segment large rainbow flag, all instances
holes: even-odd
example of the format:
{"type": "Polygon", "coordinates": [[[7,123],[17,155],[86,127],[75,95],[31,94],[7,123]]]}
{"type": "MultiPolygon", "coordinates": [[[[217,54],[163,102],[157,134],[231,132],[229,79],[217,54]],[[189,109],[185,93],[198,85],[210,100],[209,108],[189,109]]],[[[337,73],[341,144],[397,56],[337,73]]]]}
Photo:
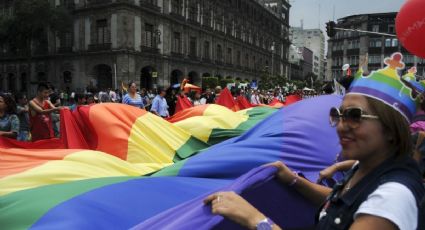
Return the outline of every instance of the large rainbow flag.
{"type": "Polygon", "coordinates": [[[314,208],[287,187],[281,186],[273,179],[274,169],[260,166],[281,159],[292,169],[301,171],[308,179],[316,180],[319,171],[332,163],[340,149],[335,131],[327,124],[329,107],[340,105],[341,99],[335,96],[325,96],[299,102],[280,110],[266,107],[258,107],[236,112],[217,105],[210,105],[184,110],[168,122],[149,113],[125,105],[105,104],[79,108],[77,112],[63,111],[62,115],[61,138],[51,143],[37,143],[24,145],[8,140],[0,140],[0,229],[145,229],[209,229],[215,227],[231,228],[235,227],[220,217],[212,216],[207,207],[200,201],[207,195],[218,190],[232,190],[240,193],[284,227],[303,227],[312,225],[314,208]],[[68,149],[79,146],[84,148],[78,149],[68,149]],[[301,212],[294,212],[296,208],[301,212]]]}

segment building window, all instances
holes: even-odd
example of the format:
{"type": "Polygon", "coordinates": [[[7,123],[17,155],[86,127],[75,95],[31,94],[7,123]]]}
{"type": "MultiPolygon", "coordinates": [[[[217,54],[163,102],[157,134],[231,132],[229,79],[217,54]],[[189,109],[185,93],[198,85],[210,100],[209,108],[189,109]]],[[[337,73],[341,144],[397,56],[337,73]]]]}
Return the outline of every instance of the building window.
{"type": "Polygon", "coordinates": [[[216,50],[216,60],[218,61],[222,61],[222,56],[223,58],[222,52],[222,48],[220,44],[218,44],[216,50]]]}
{"type": "Polygon", "coordinates": [[[223,21],[222,16],[221,18],[218,14],[216,21],[215,19],[216,26],[216,30],[222,32],[223,32],[223,21]]]}
{"type": "Polygon", "coordinates": [[[350,56],[349,59],[349,64],[352,65],[358,65],[359,63],[359,57],[357,56],[350,56]]]}
{"type": "Polygon", "coordinates": [[[233,21],[230,17],[227,17],[226,20],[227,21],[226,26],[226,34],[233,36],[234,36],[234,32],[233,21]]]}
{"type": "Polygon", "coordinates": [[[209,41],[205,41],[204,44],[204,59],[205,59],[209,60],[210,58],[210,43],[209,41]]]}
{"type": "Polygon", "coordinates": [[[391,39],[385,39],[385,47],[391,47],[392,44],[391,39]]]}
{"type": "Polygon", "coordinates": [[[189,6],[188,13],[189,20],[194,21],[192,22],[197,22],[198,20],[198,12],[197,3],[192,1],[189,6]]]}
{"type": "Polygon", "coordinates": [[[369,47],[382,47],[382,43],[381,38],[371,38],[369,42],[369,47]]]}
{"type": "Polygon", "coordinates": [[[245,66],[248,67],[249,67],[249,56],[247,53],[245,56],[245,66]]]}
{"type": "Polygon", "coordinates": [[[381,56],[379,55],[371,55],[368,60],[369,64],[380,64],[381,62],[381,56]]]}
{"type": "Polygon", "coordinates": [[[398,39],[392,39],[392,47],[398,47],[399,44],[398,39]]]}
{"type": "Polygon", "coordinates": [[[379,32],[379,25],[373,25],[372,27],[372,31],[375,32],[379,32]]]}
{"type": "Polygon", "coordinates": [[[157,0],[145,0],[143,1],[151,5],[157,6],[157,0]]]}
{"type": "Polygon", "coordinates": [[[227,56],[226,60],[227,58],[226,63],[229,64],[233,64],[232,50],[233,49],[229,48],[227,50],[227,56]]]}
{"type": "Polygon", "coordinates": [[[414,63],[415,59],[416,58],[412,55],[405,55],[404,58],[404,62],[409,64],[414,63]]]}
{"type": "Polygon", "coordinates": [[[241,66],[241,52],[239,51],[237,51],[236,62],[238,66],[241,66]]]}
{"type": "Polygon", "coordinates": [[[72,47],[72,41],[73,43],[72,34],[71,32],[63,32],[65,33],[61,33],[61,35],[59,37],[60,43],[60,47],[62,48],[66,48],[64,47],[68,48],[72,47]]]}
{"type": "Polygon", "coordinates": [[[189,55],[193,57],[196,57],[197,55],[197,38],[195,37],[190,37],[189,46],[189,55]]]}
{"type": "Polygon", "coordinates": [[[172,52],[177,53],[181,53],[181,34],[177,32],[176,33],[175,31],[173,35],[172,52]]]}
{"type": "Polygon", "coordinates": [[[211,27],[211,10],[208,8],[204,8],[203,16],[203,20],[202,24],[206,26],[211,27]]]}
{"type": "Polygon", "coordinates": [[[62,4],[65,8],[72,9],[74,8],[75,4],[73,0],[63,0],[63,4],[62,4]]]}
{"type": "Polygon", "coordinates": [[[154,26],[150,24],[145,24],[145,28],[143,38],[142,45],[146,47],[150,47],[150,48],[154,47],[154,26]]]}
{"type": "Polygon", "coordinates": [[[359,44],[360,44],[359,40],[352,40],[348,42],[348,49],[357,49],[359,48],[359,44]]]}
{"type": "Polygon", "coordinates": [[[388,33],[393,34],[395,33],[395,26],[393,25],[388,25],[388,33]]]}
{"type": "Polygon", "coordinates": [[[171,5],[171,12],[175,14],[181,15],[182,13],[182,0],[172,0],[171,5]]]}
{"type": "Polygon", "coordinates": [[[96,22],[97,40],[97,44],[102,44],[109,43],[110,41],[110,36],[109,31],[107,25],[107,20],[105,19],[101,19],[103,20],[97,20],[96,22]]]}
{"type": "Polygon", "coordinates": [[[344,49],[343,42],[337,42],[333,47],[333,51],[339,51],[344,49]]]}

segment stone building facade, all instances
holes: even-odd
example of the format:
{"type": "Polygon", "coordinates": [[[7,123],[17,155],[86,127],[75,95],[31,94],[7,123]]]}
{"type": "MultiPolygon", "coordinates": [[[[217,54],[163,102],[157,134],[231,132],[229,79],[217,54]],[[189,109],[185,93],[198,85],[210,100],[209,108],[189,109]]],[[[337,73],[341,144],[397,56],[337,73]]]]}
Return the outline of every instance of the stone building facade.
{"type": "MultiPolygon", "coordinates": [[[[284,75],[287,65],[289,18],[289,4],[286,0],[272,1],[250,0],[74,0],[54,0],[52,4],[64,4],[71,10],[73,17],[73,26],[68,33],[58,35],[48,34],[45,47],[32,58],[30,66],[27,60],[17,56],[10,56],[4,48],[0,56],[0,90],[25,91],[33,93],[38,82],[46,81],[61,89],[69,88],[78,91],[83,91],[87,86],[99,89],[112,88],[120,88],[122,83],[134,81],[142,88],[153,88],[180,83],[185,76],[194,84],[201,85],[203,76],[216,76],[220,78],[232,78],[236,80],[257,80],[262,71],[272,70],[276,74],[284,75]]],[[[8,5],[0,5],[2,12],[8,12],[8,5]]]]}

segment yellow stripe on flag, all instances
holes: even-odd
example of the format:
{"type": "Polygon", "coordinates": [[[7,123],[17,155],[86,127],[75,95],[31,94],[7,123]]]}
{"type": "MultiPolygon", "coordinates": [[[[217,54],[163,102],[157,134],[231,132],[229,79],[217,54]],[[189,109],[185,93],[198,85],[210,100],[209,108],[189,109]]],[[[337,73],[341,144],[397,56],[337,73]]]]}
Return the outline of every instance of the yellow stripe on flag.
{"type": "Polygon", "coordinates": [[[82,150],[69,155],[62,160],[53,160],[36,167],[20,173],[5,177],[0,180],[0,196],[3,195],[18,191],[47,185],[63,183],[80,180],[96,178],[109,177],[132,176],[138,176],[147,174],[169,165],[170,164],[132,164],[111,155],[102,152],[86,150],[82,150]]]}

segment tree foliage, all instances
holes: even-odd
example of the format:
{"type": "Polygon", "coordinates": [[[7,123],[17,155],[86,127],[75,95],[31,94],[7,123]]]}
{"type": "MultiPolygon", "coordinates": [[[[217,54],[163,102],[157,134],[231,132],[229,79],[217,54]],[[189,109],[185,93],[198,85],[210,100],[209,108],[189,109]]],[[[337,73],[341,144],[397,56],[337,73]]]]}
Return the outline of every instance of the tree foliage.
{"type": "Polygon", "coordinates": [[[260,88],[265,90],[272,89],[279,86],[284,86],[288,81],[288,79],[286,77],[278,75],[271,75],[271,74],[267,72],[263,72],[260,77],[260,82],[259,86],[260,88]]]}
{"type": "Polygon", "coordinates": [[[18,53],[26,56],[31,55],[32,47],[38,43],[47,41],[47,33],[49,30],[53,32],[65,32],[71,28],[72,28],[72,17],[64,7],[55,7],[50,4],[48,0],[15,0],[13,3],[13,15],[2,16],[0,19],[0,42],[2,42],[8,46],[10,51],[18,53]]]}
{"type": "Polygon", "coordinates": [[[218,78],[216,77],[203,77],[202,80],[202,86],[205,90],[207,88],[214,89],[218,84],[218,78]]]}
{"type": "Polygon", "coordinates": [[[236,82],[232,79],[221,79],[219,83],[220,83],[220,85],[223,89],[228,86],[226,85],[230,83],[234,83],[236,82]]]}

